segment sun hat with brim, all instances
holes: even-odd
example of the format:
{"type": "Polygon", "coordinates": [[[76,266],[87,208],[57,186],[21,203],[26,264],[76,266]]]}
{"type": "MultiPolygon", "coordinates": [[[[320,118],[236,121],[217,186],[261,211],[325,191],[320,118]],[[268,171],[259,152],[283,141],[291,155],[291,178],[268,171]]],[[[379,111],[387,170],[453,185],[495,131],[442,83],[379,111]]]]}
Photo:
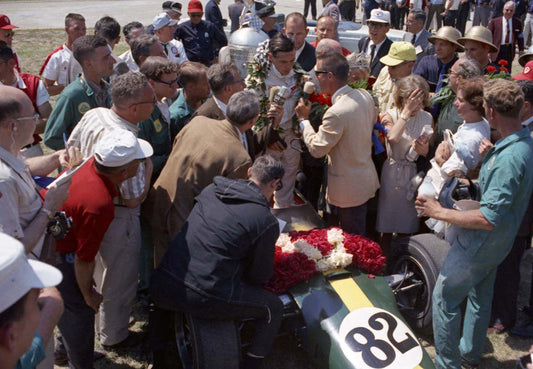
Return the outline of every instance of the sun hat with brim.
{"type": "Polygon", "coordinates": [[[116,129],[105,135],[96,145],[94,155],[96,162],[106,167],[119,167],[128,164],[134,160],[147,158],[153,155],[153,150],[151,145],[146,141],[135,137],[131,132],[118,129],[116,129]]]}
{"type": "Polygon", "coordinates": [[[167,26],[173,26],[177,24],[177,21],[170,18],[170,16],[166,13],[159,13],[153,20],[152,24],[154,28],[154,31],[156,31],[163,28],[167,26]]]}
{"type": "Polygon", "coordinates": [[[459,51],[464,51],[463,46],[456,41],[461,37],[460,32],[456,29],[452,27],[448,26],[444,26],[439,29],[435,35],[428,37],[428,41],[434,44],[437,39],[447,41],[457,46],[459,51]]]}
{"type": "Polygon", "coordinates": [[[511,77],[516,80],[533,80],[533,60],[527,62],[521,74],[511,77]]]}
{"type": "Polygon", "coordinates": [[[492,32],[488,28],[481,26],[475,26],[470,28],[468,32],[464,36],[457,39],[457,42],[464,46],[467,40],[474,41],[482,43],[488,45],[490,48],[489,53],[495,53],[499,51],[498,47],[492,43],[492,32]]]}
{"type": "Polygon", "coordinates": [[[41,289],[58,285],[62,279],[62,274],[58,269],[42,262],[34,260],[28,260],[24,252],[24,248],[21,242],[6,234],[0,232],[0,243],[1,247],[0,258],[0,312],[4,311],[15,303],[32,289],[41,289]]]}
{"type": "Polygon", "coordinates": [[[533,45],[531,46],[530,46],[524,54],[520,56],[518,60],[520,65],[523,67],[525,67],[525,66],[528,61],[533,60],[533,45]]]}
{"type": "Polygon", "coordinates": [[[410,42],[400,41],[398,42],[393,42],[389,50],[388,54],[380,58],[380,62],[388,66],[395,66],[407,61],[416,61],[416,51],[414,46],[410,42]]]}
{"type": "Polygon", "coordinates": [[[9,17],[3,14],[0,14],[0,29],[6,30],[11,29],[13,29],[20,28],[16,26],[11,24],[9,17]]]}
{"type": "Polygon", "coordinates": [[[188,13],[203,13],[203,8],[202,3],[198,0],[191,0],[188,4],[188,13]]]}
{"type": "Polygon", "coordinates": [[[374,9],[371,11],[371,15],[369,19],[367,19],[367,23],[371,22],[380,23],[390,24],[390,12],[380,9],[374,9]]]}

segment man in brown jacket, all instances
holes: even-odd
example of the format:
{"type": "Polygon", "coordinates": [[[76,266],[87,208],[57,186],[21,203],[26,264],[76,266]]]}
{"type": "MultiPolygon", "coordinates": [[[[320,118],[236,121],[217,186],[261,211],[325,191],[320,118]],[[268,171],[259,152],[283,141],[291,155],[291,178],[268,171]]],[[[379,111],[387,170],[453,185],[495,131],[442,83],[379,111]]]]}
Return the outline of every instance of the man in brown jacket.
{"type": "Polygon", "coordinates": [[[154,264],[157,266],[172,240],[181,228],[194,205],[194,199],[207,186],[212,183],[214,176],[222,176],[234,179],[247,179],[247,170],[251,167],[252,161],[244,145],[245,139],[244,133],[255,124],[259,111],[259,105],[255,93],[250,91],[242,91],[233,95],[227,104],[226,115],[227,119],[222,121],[215,121],[204,116],[199,116],[190,121],[178,135],[174,142],[172,151],[166,164],[150,192],[145,213],[149,218],[152,231],[154,248],[154,264]]]}

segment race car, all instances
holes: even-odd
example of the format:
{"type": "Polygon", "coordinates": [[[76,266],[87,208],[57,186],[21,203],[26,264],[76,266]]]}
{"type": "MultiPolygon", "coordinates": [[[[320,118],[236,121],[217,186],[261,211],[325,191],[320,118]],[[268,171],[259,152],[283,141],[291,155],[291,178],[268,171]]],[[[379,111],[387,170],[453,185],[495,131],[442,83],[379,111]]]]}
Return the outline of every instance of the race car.
{"type": "MultiPolygon", "coordinates": [[[[279,296],[284,305],[284,317],[280,334],[291,334],[306,351],[311,361],[315,362],[318,368],[328,369],[389,369],[434,368],[433,363],[409,325],[421,330],[429,330],[431,325],[431,294],[441,265],[449,245],[431,234],[425,234],[404,239],[398,243],[400,254],[393,268],[394,274],[383,276],[368,275],[354,266],[316,274],[306,281],[298,284],[279,296]]],[[[220,321],[205,320],[185,314],[178,313],[175,320],[176,340],[182,364],[185,369],[226,368],[239,368],[241,352],[242,337],[246,336],[246,322],[220,321]]],[[[294,226],[312,228],[324,227],[322,220],[310,205],[303,198],[300,204],[289,208],[272,210],[274,215],[287,223],[283,231],[293,231],[294,226]]]]}

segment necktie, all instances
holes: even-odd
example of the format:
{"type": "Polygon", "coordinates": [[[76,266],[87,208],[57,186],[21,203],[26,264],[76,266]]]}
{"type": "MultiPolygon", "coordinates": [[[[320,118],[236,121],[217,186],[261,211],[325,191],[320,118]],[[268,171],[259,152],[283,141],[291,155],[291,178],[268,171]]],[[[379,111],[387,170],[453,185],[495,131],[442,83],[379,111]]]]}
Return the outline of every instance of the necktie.
{"type": "Polygon", "coordinates": [[[163,44],[165,54],[168,56],[168,43],[162,43],[162,46],[163,44]]]}
{"type": "MultiPolygon", "coordinates": [[[[436,88],[434,93],[437,93],[443,86],[443,80],[446,73],[446,66],[447,65],[443,64],[440,70],[436,88]]],[[[435,119],[437,118],[437,115],[439,111],[439,104],[435,103],[437,104],[433,104],[433,106],[430,112],[435,119]]]]}
{"type": "Polygon", "coordinates": [[[411,42],[414,46],[415,44],[416,38],[416,34],[413,34],[413,36],[411,42]]]}
{"type": "Polygon", "coordinates": [[[508,20],[506,20],[506,31],[505,42],[503,43],[507,44],[511,43],[511,39],[510,37],[511,33],[510,26],[510,21],[508,20]]]}
{"type": "Polygon", "coordinates": [[[376,47],[375,43],[374,45],[373,43],[370,47],[370,64],[372,64],[373,60],[376,47]]]}

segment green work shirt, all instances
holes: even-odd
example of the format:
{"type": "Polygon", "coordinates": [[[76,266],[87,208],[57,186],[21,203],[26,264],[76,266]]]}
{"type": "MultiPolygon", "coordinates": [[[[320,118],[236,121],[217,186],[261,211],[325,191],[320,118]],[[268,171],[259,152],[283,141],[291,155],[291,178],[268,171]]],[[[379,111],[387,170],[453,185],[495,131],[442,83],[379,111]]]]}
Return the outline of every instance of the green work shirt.
{"type": "Polygon", "coordinates": [[[453,133],[455,133],[460,125],[462,125],[464,121],[458,114],[457,109],[454,105],[454,102],[456,98],[455,94],[446,101],[441,105],[441,109],[437,120],[438,128],[435,145],[436,147],[443,139],[443,134],[444,130],[449,129],[453,133]]]}
{"type": "Polygon", "coordinates": [[[482,192],[480,205],[482,214],[495,227],[490,231],[486,230],[460,229],[457,236],[457,242],[469,253],[484,263],[497,265],[504,260],[511,248],[522,219],[529,203],[529,199],[533,188],[533,140],[528,129],[524,128],[497,142],[484,158],[478,181],[482,192]]]}
{"type": "MultiPolygon", "coordinates": [[[[99,107],[94,90],[90,86],[86,81],[83,76],[80,76],[62,91],[57,100],[50,116],[47,122],[44,134],[44,143],[52,149],[59,150],[64,148],[63,133],[68,138],[76,125],[87,111],[94,108],[99,107]]],[[[111,99],[109,94],[104,107],[111,108],[111,99]]],[[[103,81],[108,89],[110,85],[103,81]]]]}
{"type": "Polygon", "coordinates": [[[175,102],[171,105],[169,109],[170,113],[170,117],[172,124],[176,126],[178,130],[178,132],[190,121],[195,110],[189,106],[185,99],[183,89],[179,95],[175,102]]]}
{"type": "Polygon", "coordinates": [[[147,141],[151,144],[154,152],[151,158],[153,165],[152,183],[155,182],[167,160],[172,148],[172,144],[178,130],[176,126],[167,122],[157,105],[156,105],[149,119],[142,121],[138,123],[138,137],[147,141]]]}

